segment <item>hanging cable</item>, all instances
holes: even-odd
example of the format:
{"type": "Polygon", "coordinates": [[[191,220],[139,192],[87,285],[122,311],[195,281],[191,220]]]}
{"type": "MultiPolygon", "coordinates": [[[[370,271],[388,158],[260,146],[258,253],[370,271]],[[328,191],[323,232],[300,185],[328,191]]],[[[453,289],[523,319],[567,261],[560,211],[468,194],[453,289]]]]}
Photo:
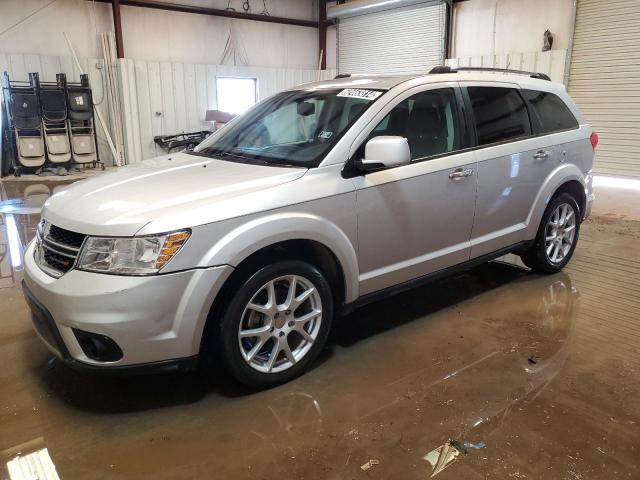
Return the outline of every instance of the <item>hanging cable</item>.
{"type": "Polygon", "coordinates": [[[267,8],[266,4],[266,0],[263,0],[263,12],[262,10],[261,15],[271,16],[267,8]]]}

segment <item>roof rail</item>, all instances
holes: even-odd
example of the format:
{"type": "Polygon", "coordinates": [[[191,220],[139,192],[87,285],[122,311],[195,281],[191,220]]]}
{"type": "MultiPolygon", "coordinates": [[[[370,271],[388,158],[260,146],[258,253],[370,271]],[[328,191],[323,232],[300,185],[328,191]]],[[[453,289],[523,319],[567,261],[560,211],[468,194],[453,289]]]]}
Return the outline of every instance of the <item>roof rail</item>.
{"type": "Polygon", "coordinates": [[[484,67],[460,67],[440,66],[436,66],[430,70],[429,74],[455,73],[459,71],[481,71],[496,72],[526,75],[532,78],[551,81],[551,78],[547,75],[543,73],[508,69],[484,67]]]}
{"type": "Polygon", "coordinates": [[[351,77],[351,74],[347,73],[343,73],[335,76],[334,79],[349,78],[351,77]]]}

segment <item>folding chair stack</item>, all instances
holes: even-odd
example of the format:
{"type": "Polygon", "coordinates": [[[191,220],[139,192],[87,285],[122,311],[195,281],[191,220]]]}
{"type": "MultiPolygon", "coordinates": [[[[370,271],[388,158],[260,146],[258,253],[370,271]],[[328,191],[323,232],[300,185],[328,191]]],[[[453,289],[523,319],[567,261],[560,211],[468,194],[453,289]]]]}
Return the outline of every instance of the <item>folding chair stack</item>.
{"type": "Polygon", "coordinates": [[[28,81],[11,81],[8,75],[5,71],[3,85],[3,101],[7,114],[8,123],[7,127],[13,134],[13,152],[12,156],[14,175],[19,176],[23,168],[35,169],[37,174],[41,171],[46,159],[43,130],[41,118],[39,98],[37,89],[38,73],[30,73],[28,81]]]}
{"type": "Polygon", "coordinates": [[[45,143],[48,162],[53,165],[58,165],[67,163],[69,167],[72,159],[71,150],[69,139],[68,115],[66,85],[66,78],[64,74],[58,74],[56,77],[56,82],[39,82],[39,97],[41,108],[43,129],[45,138],[45,143]]]}
{"type": "Polygon", "coordinates": [[[101,165],[104,170],[104,164],[99,160],[95,127],[92,93],[89,84],[88,75],[82,74],[79,83],[67,83],[67,95],[69,122],[69,130],[71,141],[71,148],[74,162],[80,164],[91,164],[92,166],[101,165]]]}

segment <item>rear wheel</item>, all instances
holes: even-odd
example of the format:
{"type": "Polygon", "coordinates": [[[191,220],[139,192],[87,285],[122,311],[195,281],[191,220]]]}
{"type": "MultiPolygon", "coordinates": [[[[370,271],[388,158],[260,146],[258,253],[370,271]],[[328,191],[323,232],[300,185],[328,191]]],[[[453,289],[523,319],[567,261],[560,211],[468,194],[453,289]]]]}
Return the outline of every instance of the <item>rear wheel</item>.
{"type": "Polygon", "coordinates": [[[292,260],[279,262],[263,267],[244,281],[231,300],[220,323],[219,348],[224,363],[235,378],[246,385],[256,388],[266,388],[289,381],[307,370],[324,346],[332,322],[333,304],[331,290],[323,274],[315,267],[305,262],[292,260]]]}
{"type": "Polygon", "coordinates": [[[578,241],[580,225],[580,213],[578,205],[574,197],[567,193],[562,193],[551,200],[546,209],[540,224],[536,238],[532,247],[520,255],[523,262],[534,271],[547,274],[554,273],[560,270],[568,263],[572,256],[578,241]]]}

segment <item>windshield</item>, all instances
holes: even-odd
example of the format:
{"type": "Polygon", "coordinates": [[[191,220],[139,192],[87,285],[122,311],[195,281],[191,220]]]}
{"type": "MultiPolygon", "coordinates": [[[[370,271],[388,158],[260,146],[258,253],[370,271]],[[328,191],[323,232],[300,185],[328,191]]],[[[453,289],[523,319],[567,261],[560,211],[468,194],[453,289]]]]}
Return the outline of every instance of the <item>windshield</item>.
{"type": "Polygon", "coordinates": [[[194,154],[240,161],[254,161],[263,163],[313,167],[317,166],[335,143],[382,92],[376,90],[354,89],[338,89],[334,90],[282,92],[259,104],[233,123],[223,128],[221,133],[204,141],[195,149],[194,154]]]}

